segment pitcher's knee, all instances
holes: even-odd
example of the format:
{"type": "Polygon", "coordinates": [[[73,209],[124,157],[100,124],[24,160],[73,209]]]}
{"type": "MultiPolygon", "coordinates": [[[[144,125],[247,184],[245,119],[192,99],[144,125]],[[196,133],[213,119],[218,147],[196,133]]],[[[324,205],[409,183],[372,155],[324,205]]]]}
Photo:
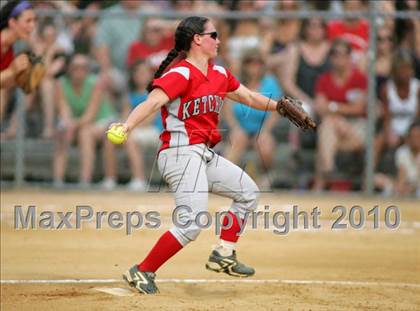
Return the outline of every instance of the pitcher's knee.
{"type": "Polygon", "coordinates": [[[201,232],[201,229],[195,225],[192,225],[191,228],[187,228],[184,232],[184,235],[191,241],[195,241],[201,232]]]}
{"type": "Polygon", "coordinates": [[[256,191],[254,191],[249,193],[244,197],[246,198],[246,202],[249,203],[250,207],[250,209],[255,209],[258,203],[260,195],[260,193],[256,191]]]}
{"type": "Polygon", "coordinates": [[[248,192],[252,200],[258,201],[260,196],[260,190],[256,183],[253,180],[252,185],[249,186],[249,188],[248,192]]]}
{"type": "Polygon", "coordinates": [[[195,224],[191,224],[190,226],[181,228],[176,226],[170,230],[171,232],[183,246],[184,246],[189,243],[196,240],[199,235],[201,231],[201,229],[197,226],[195,224]]]}
{"type": "Polygon", "coordinates": [[[258,187],[254,182],[253,184],[249,186],[247,190],[241,193],[240,198],[234,201],[237,205],[241,206],[243,210],[251,211],[255,210],[257,207],[260,196],[260,192],[258,187]]]}

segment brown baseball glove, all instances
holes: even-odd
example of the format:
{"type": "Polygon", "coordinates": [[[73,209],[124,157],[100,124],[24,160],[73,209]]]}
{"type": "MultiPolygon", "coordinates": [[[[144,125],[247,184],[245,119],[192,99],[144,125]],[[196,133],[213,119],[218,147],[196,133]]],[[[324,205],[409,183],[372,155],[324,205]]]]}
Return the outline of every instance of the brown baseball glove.
{"type": "Polygon", "coordinates": [[[298,127],[304,130],[311,129],[315,130],[316,124],[302,107],[302,103],[299,101],[287,96],[283,96],[277,103],[276,109],[279,114],[287,118],[294,124],[298,127]]]}
{"type": "Polygon", "coordinates": [[[32,92],[36,89],[44,75],[46,70],[44,63],[42,61],[41,57],[37,56],[33,52],[29,52],[25,54],[27,54],[29,59],[29,64],[28,68],[21,72],[16,76],[16,83],[24,92],[28,94],[32,92]]]}

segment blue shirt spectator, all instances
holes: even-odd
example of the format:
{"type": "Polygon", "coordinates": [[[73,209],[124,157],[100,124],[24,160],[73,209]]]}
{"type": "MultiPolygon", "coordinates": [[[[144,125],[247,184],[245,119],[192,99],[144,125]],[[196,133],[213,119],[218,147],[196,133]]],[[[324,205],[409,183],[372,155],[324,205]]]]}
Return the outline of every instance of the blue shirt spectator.
{"type": "MultiPolygon", "coordinates": [[[[242,129],[249,135],[254,135],[258,133],[262,127],[263,124],[270,114],[270,112],[266,111],[257,110],[248,106],[243,105],[239,103],[235,103],[233,106],[234,115],[242,129]]],[[[272,99],[275,100],[279,99],[283,94],[283,92],[274,76],[269,74],[265,74],[262,79],[258,91],[259,92],[272,99]]]]}
{"type": "MultiPolygon", "coordinates": [[[[129,100],[131,109],[133,109],[137,106],[145,101],[148,95],[148,91],[146,91],[142,93],[134,92],[130,92],[129,95],[129,100]]],[[[161,114],[157,113],[155,118],[153,122],[153,125],[160,131],[164,130],[163,129],[161,114]]]]}

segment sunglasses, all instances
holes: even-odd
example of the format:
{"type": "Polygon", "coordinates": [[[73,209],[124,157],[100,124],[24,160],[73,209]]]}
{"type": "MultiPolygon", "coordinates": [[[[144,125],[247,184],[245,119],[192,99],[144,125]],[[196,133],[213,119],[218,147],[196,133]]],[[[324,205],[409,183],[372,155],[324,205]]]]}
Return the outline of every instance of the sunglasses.
{"type": "Polygon", "coordinates": [[[258,58],[248,58],[244,60],[244,64],[252,64],[254,63],[263,64],[263,60],[258,58]]]}
{"type": "Polygon", "coordinates": [[[215,40],[218,38],[218,34],[215,30],[215,32],[201,33],[198,35],[210,35],[211,38],[215,40]]]}
{"type": "Polygon", "coordinates": [[[70,68],[77,69],[83,69],[87,70],[89,65],[87,64],[80,64],[82,63],[78,64],[77,63],[69,65],[72,67],[70,68]]]}
{"type": "Polygon", "coordinates": [[[331,55],[334,56],[347,56],[351,53],[346,51],[345,50],[333,49],[332,49],[331,51],[331,55]]]}
{"type": "Polygon", "coordinates": [[[154,32],[159,32],[163,29],[161,27],[157,26],[147,26],[146,29],[147,31],[154,32]]]}
{"type": "Polygon", "coordinates": [[[381,36],[383,37],[379,37],[376,39],[380,42],[386,42],[384,41],[392,42],[392,37],[388,36],[381,36]]]}

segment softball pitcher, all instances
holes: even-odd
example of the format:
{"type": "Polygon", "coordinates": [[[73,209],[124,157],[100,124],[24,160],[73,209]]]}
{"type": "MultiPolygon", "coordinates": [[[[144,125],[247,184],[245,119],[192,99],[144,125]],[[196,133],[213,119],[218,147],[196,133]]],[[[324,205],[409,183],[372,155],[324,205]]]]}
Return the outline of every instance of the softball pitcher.
{"type": "Polygon", "coordinates": [[[243,103],[257,109],[274,111],[278,107],[276,102],[241,85],[235,77],[226,69],[213,63],[212,59],[216,57],[220,42],[214,25],[206,17],[189,17],[180,22],[175,32],[175,45],[155,73],[148,98],[132,111],[125,123],[113,124],[123,128],[123,133],[129,134],[135,127],[159,109],[161,109],[164,130],[160,137],[162,143],[158,157],[158,165],[160,172],[174,194],[177,207],[184,207],[179,218],[181,223],[193,222],[184,227],[176,226],[163,234],[143,261],[129,269],[123,276],[130,286],[135,287],[140,293],[153,294],[159,292],[154,281],[156,271],[169,259],[199,235],[200,229],[193,221],[198,212],[208,210],[208,192],[231,198],[232,204],[230,209],[223,219],[223,224],[226,229],[222,229],[218,246],[211,253],[205,268],[213,271],[226,273],[232,276],[243,277],[251,276],[255,273],[254,269],[238,261],[235,248],[240,230],[240,222],[244,223],[245,212],[256,210],[259,193],[257,185],[242,169],[215,153],[212,149],[221,139],[217,127],[224,98],[228,97],[234,101],[243,103]],[[179,61],[164,73],[168,66],[177,58],[180,53],[185,53],[185,58],[179,61]]]}

